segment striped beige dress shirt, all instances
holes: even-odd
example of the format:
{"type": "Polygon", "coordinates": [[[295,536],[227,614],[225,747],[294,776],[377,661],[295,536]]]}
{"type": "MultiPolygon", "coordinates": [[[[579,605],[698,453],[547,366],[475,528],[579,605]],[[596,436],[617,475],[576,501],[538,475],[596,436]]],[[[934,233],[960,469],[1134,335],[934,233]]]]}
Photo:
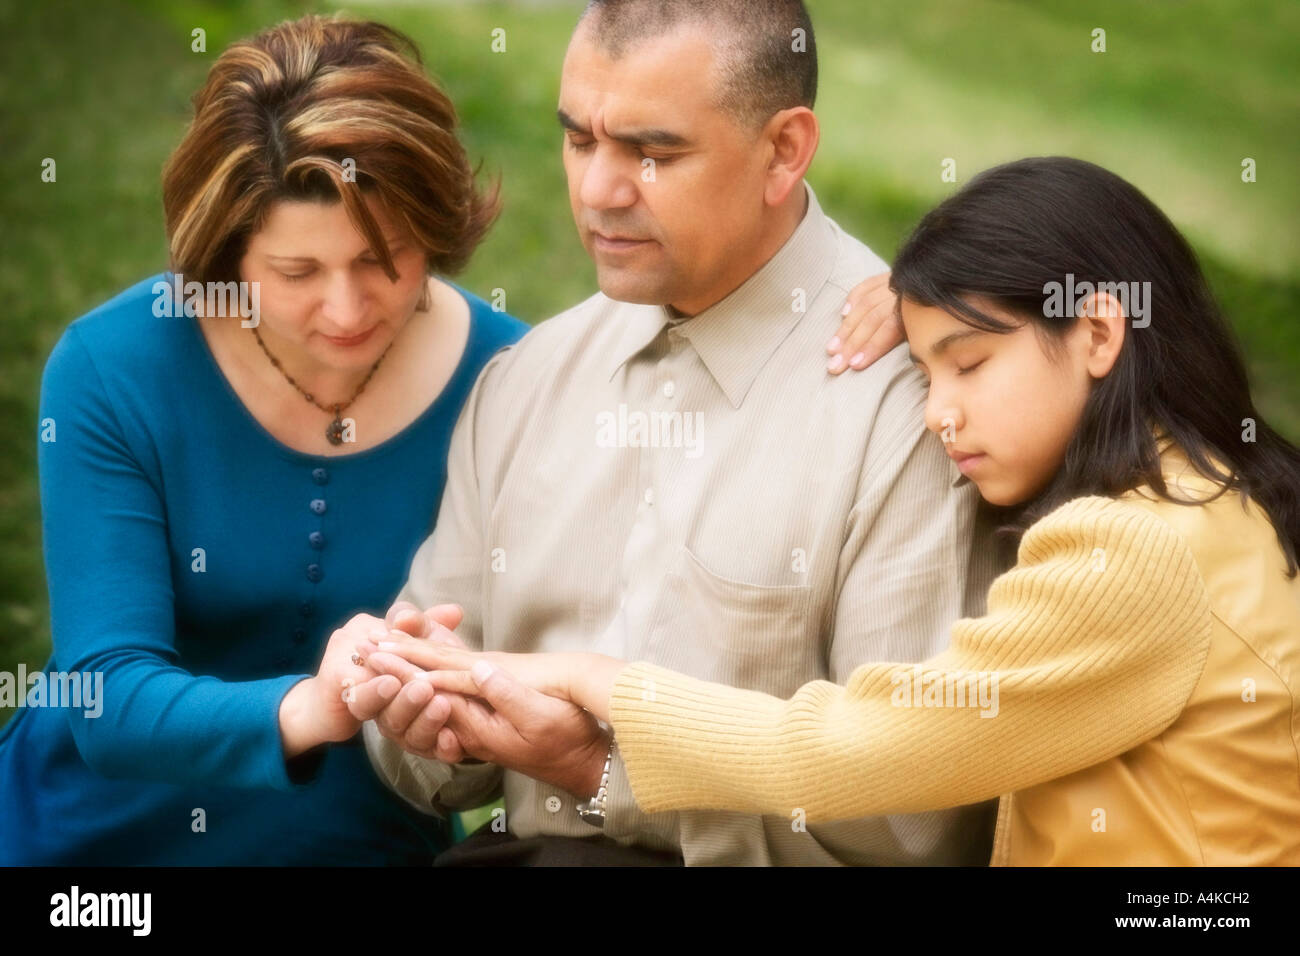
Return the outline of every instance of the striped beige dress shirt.
{"type": "MultiPolygon", "coordinates": [[[[465,608],[459,635],[471,647],[514,652],[590,650],[785,697],[815,678],[841,682],[863,661],[916,662],[947,648],[951,623],[980,613],[997,568],[974,486],[959,474],[923,421],[926,386],[900,346],[862,373],[829,376],[824,343],[835,331],[848,290],[887,264],[825,216],[809,186],[807,212],[784,246],[737,290],[694,317],[676,322],[664,306],[620,303],[599,294],[539,326],[487,363],[461,415],[451,442],[446,489],[434,533],[421,545],[400,598],[424,607],[450,601],[465,608]]],[[[687,864],[987,863],[991,843],[994,804],[806,826],[799,807],[771,817],[716,811],[643,814],[635,804],[615,750],[604,833],[621,843],[681,851],[687,864]]],[[[406,754],[367,724],[366,744],[381,778],[425,812],[478,806],[504,791],[507,827],[514,835],[592,836],[600,832],[577,817],[575,796],[496,765],[452,766],[406,754]]]]}

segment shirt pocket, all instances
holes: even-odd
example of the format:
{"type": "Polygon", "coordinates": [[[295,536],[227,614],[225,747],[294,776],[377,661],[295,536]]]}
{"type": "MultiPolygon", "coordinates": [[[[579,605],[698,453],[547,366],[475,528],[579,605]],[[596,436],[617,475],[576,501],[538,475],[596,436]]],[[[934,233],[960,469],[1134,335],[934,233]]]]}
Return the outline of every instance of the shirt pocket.
{"type": "Polygon", "coordinates": [[[712,571],[689,549],[682,546],[675,576],[679,596],[679,622],[670,630],[671,644],[662,662],[699,678],[785,696],[810,680],[824,676],[825,670],[812,601],[813,589],[808,585],[766,585],[734,580],[712,571]]]}

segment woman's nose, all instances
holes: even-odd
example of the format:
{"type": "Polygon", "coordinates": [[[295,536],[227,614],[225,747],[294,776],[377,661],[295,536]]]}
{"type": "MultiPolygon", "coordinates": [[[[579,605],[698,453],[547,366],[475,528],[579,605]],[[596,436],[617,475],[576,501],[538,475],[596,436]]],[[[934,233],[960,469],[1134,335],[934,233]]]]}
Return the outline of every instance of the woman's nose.
{"type": "Polygon", "coordinates": [[[341,276],[332,281],[326,291],[322,310],[324,315],[333,325],[337,326],[337,332],[345,335],[354,331],[362,331],[365,313],[365,297],[361,284],[346,276],[341,276]]]}

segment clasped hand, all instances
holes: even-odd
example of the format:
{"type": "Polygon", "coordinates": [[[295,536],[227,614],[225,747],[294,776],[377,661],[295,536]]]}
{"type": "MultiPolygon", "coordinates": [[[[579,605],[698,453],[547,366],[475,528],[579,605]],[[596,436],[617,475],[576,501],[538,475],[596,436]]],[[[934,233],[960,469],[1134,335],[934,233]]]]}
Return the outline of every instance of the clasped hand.
{"type": "Polygon", "coordinates": [[[452,631],[462,620],[459,606],[439,605],[425,611],[401,601],[382,619],[358,614],[333,635],[317,678],[326,682],[335,674],[347,674],[338,680],[339,699],[357,728],[365,720],[373,720],[380,734],[416,756],[456,764],[471,758],[513,769],[583,798],[596,793],[610,739],[594,716],[568,698],[568,668],[580,666],[576,659],[599,655],[501,654],[470,652],[452,631]]]}

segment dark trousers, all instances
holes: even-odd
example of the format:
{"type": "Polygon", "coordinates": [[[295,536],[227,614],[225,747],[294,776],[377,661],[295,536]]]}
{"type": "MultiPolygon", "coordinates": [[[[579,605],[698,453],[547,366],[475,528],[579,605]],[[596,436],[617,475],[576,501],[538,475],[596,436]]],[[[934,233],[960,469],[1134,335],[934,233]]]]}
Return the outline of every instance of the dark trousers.
{"type": "Polygon", "coordinates": [[[602,834],[587,838],[543,836],[520,839],[507,832],[494,832],[488,823],[463,840],[435,858],[434,867],[506,866],[683,866],[684,861],[680,854],[662,852],[645,848],[623,846],[602,834]]]}

